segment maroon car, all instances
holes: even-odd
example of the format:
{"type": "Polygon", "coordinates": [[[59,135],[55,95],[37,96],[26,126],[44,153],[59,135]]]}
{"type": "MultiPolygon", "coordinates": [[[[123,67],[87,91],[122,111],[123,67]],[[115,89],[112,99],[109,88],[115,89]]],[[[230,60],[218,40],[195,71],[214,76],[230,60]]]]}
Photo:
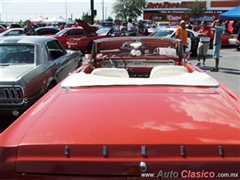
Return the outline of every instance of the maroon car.
{"type": "Polygon", "coordinates": [[[7,30],[4,26],[0,25],[0,33],[1,33],[7,30]]]}

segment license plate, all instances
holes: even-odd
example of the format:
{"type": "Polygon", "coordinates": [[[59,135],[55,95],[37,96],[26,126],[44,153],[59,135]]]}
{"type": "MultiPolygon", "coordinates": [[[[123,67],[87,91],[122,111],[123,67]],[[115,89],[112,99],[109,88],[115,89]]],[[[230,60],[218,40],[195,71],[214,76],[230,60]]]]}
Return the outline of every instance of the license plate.
{"type": "Polygon", "coordinates": [[[68,45],[68,48],[71,48],[71,45],[68,45]]]}

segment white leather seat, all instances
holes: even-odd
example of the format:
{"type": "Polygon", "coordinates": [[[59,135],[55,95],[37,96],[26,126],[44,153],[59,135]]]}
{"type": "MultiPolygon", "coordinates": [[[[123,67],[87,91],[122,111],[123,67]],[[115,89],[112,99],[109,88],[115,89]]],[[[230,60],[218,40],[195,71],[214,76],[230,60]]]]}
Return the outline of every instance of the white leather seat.
{"type": "Polygon", "coordinates": [[[91,74],[96,75],[102,76],[115,77],[129,78],[129,75],[126,69],[114,68],[96,68],[98,69],[94,69],[91,73],[91,74]]]}
{"type": "Polygon", "coordinates": [[[152,78],[167,77],[179,75],[186,73],[188,73],[187,67],[186,69],[184,66],[167,65],[165,66],[157,66],[152,69],[150,74],[149,78],[152,78]]]}

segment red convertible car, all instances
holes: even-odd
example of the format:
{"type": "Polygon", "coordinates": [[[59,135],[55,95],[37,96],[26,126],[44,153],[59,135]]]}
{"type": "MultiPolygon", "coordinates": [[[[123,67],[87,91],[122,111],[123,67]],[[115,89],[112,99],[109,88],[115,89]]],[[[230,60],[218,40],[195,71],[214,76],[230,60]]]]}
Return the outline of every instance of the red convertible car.
{"type": "Polygon", "coordinates": [[[97,179],[122,180],[130,180],[137,179],[141,180],[154,179],[172,179],[193,178],[202,179],[224,177],[229,180],[238,176],[240,164],[240,109],[239,105],[240,99],[238,95],[197,67],[183,59],[183,54],[181,41],[169,38],[133,37],[117,37],[98,39],[93,42],[92,54],[85,58],[82,65],[40,99],[0,135],[0,179],[74,179],[93,180],[97,179]]]}

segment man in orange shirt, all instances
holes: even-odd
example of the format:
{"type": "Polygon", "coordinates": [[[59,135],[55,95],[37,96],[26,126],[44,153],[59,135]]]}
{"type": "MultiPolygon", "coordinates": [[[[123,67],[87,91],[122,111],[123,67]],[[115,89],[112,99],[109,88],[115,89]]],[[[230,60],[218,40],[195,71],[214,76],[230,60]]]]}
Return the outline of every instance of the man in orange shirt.
{"type": "Polygon", "coordinates": [[[181,40],[182,40],[183,49],[184,53],[185,53],[187,45],[187,41],[188,35],[186,28],[186,23],[183,19],[180,23],[180,25],[176,30],[175,37],[181,40]]]}

